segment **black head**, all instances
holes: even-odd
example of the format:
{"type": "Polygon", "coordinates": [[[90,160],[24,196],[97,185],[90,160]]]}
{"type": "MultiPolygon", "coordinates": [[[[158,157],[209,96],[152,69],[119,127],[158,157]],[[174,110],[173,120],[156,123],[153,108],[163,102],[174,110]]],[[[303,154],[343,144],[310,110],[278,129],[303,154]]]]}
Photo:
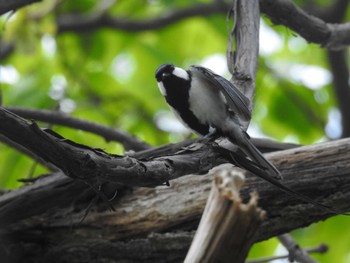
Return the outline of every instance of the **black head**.
{"type": "Polygon", "coordinates": [[[168,75],[169,76],[172,74],[175,68],[174,65],[170,64],[161,64],[157,69],[155,73],[155,78],[156,78],[158,82],[162,81],[163,77],[164,76],[168,75]]]}

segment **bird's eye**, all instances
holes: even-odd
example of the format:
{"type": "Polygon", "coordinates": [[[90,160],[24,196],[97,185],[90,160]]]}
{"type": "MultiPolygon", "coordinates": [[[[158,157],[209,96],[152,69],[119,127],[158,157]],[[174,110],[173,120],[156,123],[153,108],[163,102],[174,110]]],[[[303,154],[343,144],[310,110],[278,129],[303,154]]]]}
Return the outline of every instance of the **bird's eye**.
{"type": "Polygon", "coordinates": [[[162,64],[164,65],[160,65],[156,71],[156,72],[155,76],[158,81],[162,81],[161,80],[163,77],[164,76],[170,75],[173,71],[175,67],[171,64],[162,64]]]}
{"type": "Polygon", "coordinates": [[[174,70],[174,66],[170,64],[168,65],[167,66],[166,70],[169,74],[170,73],[174,70]]]}

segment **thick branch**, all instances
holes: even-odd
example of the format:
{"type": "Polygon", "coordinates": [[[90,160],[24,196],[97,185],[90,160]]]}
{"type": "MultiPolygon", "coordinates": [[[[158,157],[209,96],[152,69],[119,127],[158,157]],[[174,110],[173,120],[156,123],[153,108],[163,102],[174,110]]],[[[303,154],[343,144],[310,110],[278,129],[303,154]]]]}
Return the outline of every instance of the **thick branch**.
{"type": "Polygon", "coordinates": [[[236,43],[236,47],[232,81],[250,101],[250,106],[252,109],[252,105],[255,93],[255,81],[258,63],[259,43],[259,23],[260,19],[259,12],[259,3],[256,1],[249,1],[240,0],[236,1],[235,20],[236,22],[234,30],[235,39],[236,43]]]}
{"type": "Polygon", "coordinates": [[[49,130],[42,130],[34,123],[30,125],[27,121],[0,107],[0,133],[16,143],[21,145],[29,150],[42,159],[53,164],[62,170],[68,177],[82,179],[93,183],[97,181],[111,181],[128,185],[135,185],[154,186],[161,185],[168,181],[183,175],[196,172],[205,172],[216,164],[223,163],[226,159],[219,155],[225,150],[214,145],[208,148],[203,144],[199,144],[193,149],[182,149],[181,158],[177,155],[145,159],[138,159],[127,156],[110,155],[99,149],[94,149],[65,139],[49,130]]]}
{"type": "Polygon", "coordinates": [[[32,109],[28,108],[10,107],[4,107],[8,110],[24,118],[28,119],[32,119],[52,124],[64,125],[69,127],[86,131],[100,135],[108,141],[112,140],[120,142],[127,150],[132,150],[137,151],[147,149],[151,147],[149,145],[139,140],[139,139],[119,130],[114,129],[100,124],[77,118],[68,115],[61,112],[45,110],[32,109]]]}
{"type": "Polygon", "coordinates": [[[10,0],[12,1],[4,0],[0,0],[0,15],[1,15],[7,12],[18,9],[25,6],[36,2],[40,2],[42,0],[10,0]]]}
{"type": "MultiPolygon", "coordinates": [[[[33,184],[0,196],[0,226],[18,239],[25,256],[29,256],[31,245],[40,244],[48,244],[41,255],[54,257],[53,252],[60,251],[67,255],[77,255],[82,248],[88,247],[85,256],[101,255],[112,258],[118,256],[111,253],[105,254],[101,248],[128,245],[127,239],[144,239],[152,232],[166,232],[196,229],[207,199],[213,177],[193,175],[179,178],[171,182],[170,188],[164,186],[155,188],[136,188],[132,191],[119,190],[117,197],[113,202],[116,212],[105,211],[101,207],[91,211],[83,223],[78,224],[84,214],[87,203],[91,200],[93,193],[84,182],[57,175],[39,180],[33,184]],[[30,236],[29,241],[20,237],[30,236]],[[83,191],[88,191],[87,195],[83,195],[83,191]]],[[[337,210],[350,210],[350,138],[337,141],[298,148],[267,155],[275,163],[284,176],[283,184],[337,210]]],[[[312,205],[294,199],[260,179],[250,176],[241,192],[243,199],[248,200],[252,191],[256,190],[259,194],[259,206],[266,211],[267,217],[256,237],[256,241],[263,240],[313,223],[331,216],[328,212],[312,205]]],[[[116,186],[107,191],[107,186],[101,189],[110,197],[115,190],[116,186]]],[[[147,259],[146,254],[150,257],[156,253],[153,246],[143,255],[147,259]]],[[[189,246],[190,238],[178,241],[189,246]]],[[[184,259],[186,249],[172,253],[182,253],[184,259]]],[[[140,241],[139,246],[146,243],[140,241]]],[[[169,257],[173,255],[169,250],[169,257]]]]}
{"type": "Polygon", "coordinates": [[[327,23],[320,19],[307,13],[303,10],[295,5],[291,0],[260,0],[262,12],[266,14],[275,24],[282,24],[293,30],[307,40],[307,41],[319,44],[327,48],[334,50],[342,49],[350,44],[350,23],[340,24],[335,24],[327,23]]]}
{"type": "Polygon", "coordinates": [[[40,129],[35,123],[31,124],[27,123],[27,121],[8,111],[0,107],[0,133],[12,141],[22,146],[45,161],[50,163],[61,169],[66,175],[72,178],[77,178],[85,180],[91,184],[98,182],[110,181],[127,185],[148,186],[154,186],[161,185],[168,181],[187,174],[194,173],[204,173],[214,166],[226,162],[231,162],[252,172],[259,174],[259,170],[251,162],[240,155],[221,147],[215,142],[202,143],[200,139],[191,144],[191,141],[178,144],[174,147],[170,146],[161,147],[153,150],[149,150],[138,152],[130,156],[109,155],[101,150],[78,144],[68,140],[48,129],[44,130],[40,129]]]}
{"type": "Polygon", "coordinates": [[[339,23],[342,21],[346,14],[348,5],[350,1],[348,0],[335,0],[331,2],[326,6],[319,6],[314,2],[305,2],[305,10],[311,14],[329,23],[339,23]]]}

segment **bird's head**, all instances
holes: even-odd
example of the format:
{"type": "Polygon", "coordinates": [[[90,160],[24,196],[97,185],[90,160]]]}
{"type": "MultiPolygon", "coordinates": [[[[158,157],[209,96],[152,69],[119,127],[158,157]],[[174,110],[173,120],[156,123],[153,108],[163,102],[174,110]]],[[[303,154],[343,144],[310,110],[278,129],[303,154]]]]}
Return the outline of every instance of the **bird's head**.
{"type": "Polygon", "coordinates": [[[178,78],[184,80],[190,80],[190,78],[189,73],[185,70],[181,68],[175,67],[174,65],[170,64],[163,64],[159,66],[155,73],[155,77],[157,80],[157,82],[163,82],[165,78],[173,77],[178,78]]]}

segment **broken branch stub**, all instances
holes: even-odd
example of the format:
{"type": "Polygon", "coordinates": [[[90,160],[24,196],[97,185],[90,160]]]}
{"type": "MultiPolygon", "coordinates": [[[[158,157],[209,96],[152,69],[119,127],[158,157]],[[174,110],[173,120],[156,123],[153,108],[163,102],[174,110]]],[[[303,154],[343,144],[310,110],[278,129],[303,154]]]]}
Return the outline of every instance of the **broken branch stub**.
{"type": "Polygon", "coordinates": [[[215,168],[211,171],[215,176],[206,206],[193,241],[185,260],[185,263],[200,262],[233,262],[244,262],[248,252],[254,241],[255,233],[265,217],[265,212],[257,206],[258,196],[255,191],[247,204],[242,203],[239,193],[240,189],[244,183],[244,176],[238,169],[228,164],[215,168]]]}

